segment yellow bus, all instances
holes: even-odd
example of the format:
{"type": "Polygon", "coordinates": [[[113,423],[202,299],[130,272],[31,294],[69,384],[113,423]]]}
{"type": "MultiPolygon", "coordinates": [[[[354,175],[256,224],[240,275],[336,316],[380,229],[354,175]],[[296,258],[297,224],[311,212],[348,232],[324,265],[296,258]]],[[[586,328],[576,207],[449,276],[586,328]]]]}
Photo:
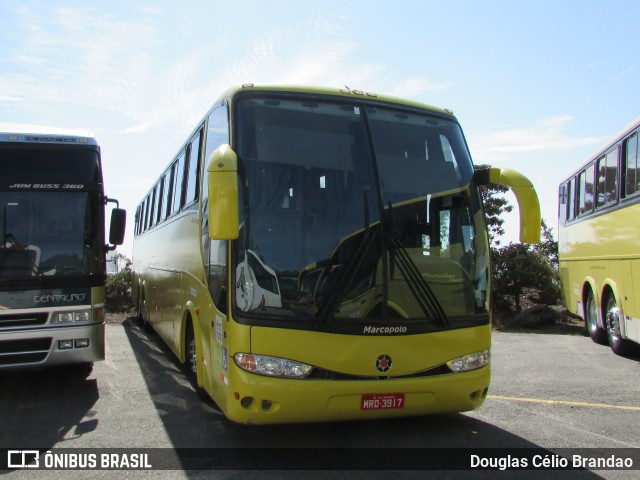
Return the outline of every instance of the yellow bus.
{"type": "Polygon", "coordinates": [[[509,169],[489,168],[475,171],[459,123],[450,111],[356,90],[247,85],[226,91],[186,140],[137,208],[133,257],[133,294],[141,321],[154,329],[191,373],[196,389],[209,395],[231,421],[252,424],[362,419],[466,411],[480,407],[486,396],[490,378],[489,246],[478,186],[496,182],[513,187],[521,207],[521,237],[528,242],[539,241],[540,219],[538,200],[529,180],[509,169]]]}
{"type": "Polygon", "coordinates": [[[615,353],[623,355],[632,352],[640,341],[640,298],[634,294],[640,284],[640,248],[638,244],[637,218],[640,213],[640,161],[638,153],[639,118],[617,135],[559,186],[559,257],[563,294],[567,308],[584,318],[586,330],[595,342],[609,345],[615,353]]]}

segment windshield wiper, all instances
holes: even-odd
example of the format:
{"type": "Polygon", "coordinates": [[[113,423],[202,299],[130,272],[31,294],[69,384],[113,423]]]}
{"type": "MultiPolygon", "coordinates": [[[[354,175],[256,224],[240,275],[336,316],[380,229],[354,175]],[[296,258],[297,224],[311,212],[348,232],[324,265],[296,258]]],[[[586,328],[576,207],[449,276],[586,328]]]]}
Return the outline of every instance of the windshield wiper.
{"type": "MultiPolygon", "coordinates": [[[[373,230],[369,223],[369,215],[368,196],[366,191],[364,191],[364,224],[362,238],[350,259],[342,269],[329,296],[324,304],[319,306],[318,316],[322,323],[327,323],[330,316],[336,310],[335,306],[340,304],[347,293],[354,280],[356,275],[367,258],[367,254],[378,234],[379,229],[373,230]]],[[[328,265],[332,266],[339,265],[331,260],[328,265]]],[[[335,253],[337,257],[340,253],[340,246],[335,253]]],[[[342,242],[343,248],[346,242],[342,242]]]]}
{"type": "Polygon", "coordinates": [[[392,206],[389,202],[388,209],[388,221],[391,227],[387,230],[389,238],[388,247],[390,254],[391,276],[392,278],[396,264],[418,304],[427,318],[432,318],[438,320],[441,325],[445,327],[451,325],[445,312],[432,289],[424,278],[421,272],[396,236],[395,227],[393,220],[393,215],[392,206]]]}

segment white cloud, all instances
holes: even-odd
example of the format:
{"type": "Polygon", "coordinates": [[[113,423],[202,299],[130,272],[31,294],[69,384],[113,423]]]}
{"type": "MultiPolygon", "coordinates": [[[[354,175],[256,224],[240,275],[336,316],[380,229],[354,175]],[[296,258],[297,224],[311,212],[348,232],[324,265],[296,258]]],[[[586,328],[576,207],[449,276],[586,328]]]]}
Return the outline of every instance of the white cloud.
{"type": "Polygon", "coordinates": [[[20,123],[0,122],[0,131],[14,133],[40,133],[64,135],[72,135],[93,137],[94,133],[90,131],[78,129],[72,129],[56,127],[57,126],[34,124],[20,123]]]}
{"type": "Polygon", "coordinates": [[[565,127],[574,119],[570,116],[564,115],[547,118],[530,126],[519,128],[492,131],[484,130],[467,132],[468,141],[476,163],[482,163],[508,160],[510,154],[537,152],[562,151],[593,145],[597,145],[603,142],[606,138],[593,136],[585,137],[574,137],[565,132],[565,127]]]}
{"type": "Polygon", "coordinates": [[[418,96],[427,92],[444,90],[450,87],[450,85],[442,83],[433,82],[425,78],[413,77],[400,82],[392,87],[385,93],[396,96],[405,97],[413,97],[418,96]]]}
{"type": "Polygon", "coordinates": [[[129,134],[133,134],[147,131],[150,129],[151,125],[148,123],[143,123],[119,131],[118,133],[127,135],[129,134]]]}

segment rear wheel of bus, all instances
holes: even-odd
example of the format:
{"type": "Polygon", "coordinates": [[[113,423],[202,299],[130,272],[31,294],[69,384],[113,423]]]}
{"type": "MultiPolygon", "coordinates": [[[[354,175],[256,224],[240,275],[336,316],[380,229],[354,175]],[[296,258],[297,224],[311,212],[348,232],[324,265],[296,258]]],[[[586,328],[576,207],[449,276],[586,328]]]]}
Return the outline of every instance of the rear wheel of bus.
{"type": "Polygon", "coordinates": [[[597,308],[594,296],[591,290],[589,288],[584,304],[584,309],[585,327],[592,340],[596,343],[603,344],[607,344],[607,335],[605,330],[599,326],[598,321],[597,308]]]}
{"type": "Polygon", "coordinates": [[[193,326],[190,317],[187,320],[187,330],[185,336],[185,365],[188,378],[196,392],[196,393],[201,400],[207,401],[209,398],[205,390],[198,385],[198,359],[197,350],[193,326]]]}
{"type": "Polygon", "coordinates": [[[142,292],[140,289],[141,292],[137,304],[138,304],[137,309],[137,322],[140,329],[146,332],[150,330],[146,315],[147,315],[146,310],[146,301],[142,292]]]}
{"type": "Polygon", "coordinates": [[[606,324],[606,329],[608,342],[613,352],[619,355],[625,355],[630,353],[633,346],[629,341],[622,338],[620,330],[620,324],[623,318],[622,312],[618,306],[614,295],[610,292],[607,297],[606,308],[604,312],[604,317],[606,324]]]}

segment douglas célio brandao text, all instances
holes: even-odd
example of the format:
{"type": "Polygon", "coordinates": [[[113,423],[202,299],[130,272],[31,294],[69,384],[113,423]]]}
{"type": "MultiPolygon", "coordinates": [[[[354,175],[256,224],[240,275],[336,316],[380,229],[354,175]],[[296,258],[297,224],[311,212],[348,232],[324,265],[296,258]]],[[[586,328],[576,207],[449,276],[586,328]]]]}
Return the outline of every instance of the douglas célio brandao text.
{"type": "Polygon", "coordinates": [[[473,453],[470,457],[470,469],[477,469],[507,470],[512,469],[634,469],[634,461],[632,458],[619,456],[612,454],[601,456],[592,456],[576,454],[569,455],[566,457],[555,454],[539,454],[522,456],[509,454],[502,456],[481,456],[473,453]]]}

